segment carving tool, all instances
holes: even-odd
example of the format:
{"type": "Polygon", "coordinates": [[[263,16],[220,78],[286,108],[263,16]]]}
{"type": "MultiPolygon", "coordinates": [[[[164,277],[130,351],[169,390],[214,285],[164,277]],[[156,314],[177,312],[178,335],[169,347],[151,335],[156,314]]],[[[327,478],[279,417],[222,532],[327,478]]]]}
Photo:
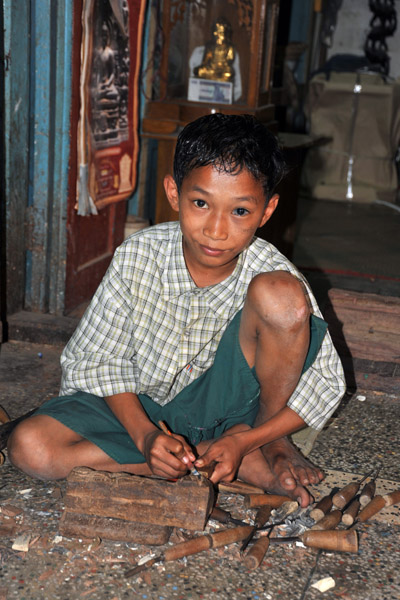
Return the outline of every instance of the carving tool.
{"type": "Polygon", "coordinates": [[[376,480],[381,469],[381,466],[380,466],[371,481],[366,484],[362,490],[360,494],[360,505],[363,507],[367,505],[371,501],[375,494],[376,488],[376,480]]]}
{"type": "MultiPolygon", "coordinates": [[[[161,430],[167,435],[173,437],[173,435],[164,422],[160,420],[159,422],[158,420],[158,424],[161,430]]],[[[192,467],[189,469],[191,473],[195,476],[201,480],[202,476],[193,464],[192,467]]]]}
{"type": "Polygon", "coordinates": [[[231,516],[231,513],[219,507],[214,507],[211,512],[209,518],[213,519],[221,523],[226,524],[232,523],[233,524],[243,526],[247,526],[250,524],[235,518],[231,516]]]}
{"type": "Polygon", "coordinates": [[[163,562],[175,560],[194,554],[198,553],[211,548],[216,548],[234,543],[242,540],[246,538],[252,530],[254,526],[249,525],[245,526],[230,529],[226,529],[222,531],[193,538],[166,549],[163,553],[153,558],[151,558],[143,564],[130,569],[125,573],[125,577],[130,577],[148,569],[157,562],[163,562]]]}
{"type": "Polygon", "coordinates": [[[253,545],[247,553],[243,559],[244,564],[249,570],[253,570],[260,566],[268,550],[270,543],[270,536],[271,530],[268,534],[257,539],[253,545]]]}
{"type": "Polygon", "coordinates": [[[259,528],[263,526],[268,521],[271,514],[271,510],[272,510],[270,506],[264,506],[259,508],[257,512],[255,517],[252,531],[249,533],[248,537],[244,540],[240,549],[240,552],[243,553],[259,528]]]}
{"type": "MultiPolygon", "coordinates": [[[[263,489],[256,486],[252,484],[247,483],[240,480],[235,480],[231,482],[219,482],[217,485],[219,491],[230,493],[235,493],[243,495],[253,494],[266,495],[263,489]]],[[[201,470],[202,472],[203,468],[202,466],[201,470]]]]}
{"type": "Polygon", "coordinates": [[[250,494],[245,496],[244,503],[245,508],[258,508],[262,506],[268,505],[272,508],[278,508],[285,502],[293,500],[287,496],[277,495],[265,493],[261,494],[250,494]]]}
{"type": "Polygon", "coordinates": [[[310,517],[316,522],[320,521],[332,508],[332,495],[328,495],[323,497],[310,512],[310,517]]]}
{"type": "Polygon", "coordinates": [[[388,494],[375,496],[365,507],[361,510],[356,519],[356,523],[364,522],[373,516],[385,507],[389,507],[400,502],[400,489],[399,489],[388,494]]]}
{"type": "Polygon", "coordinates": [[[363,477],[360,481],[356,482],[349,483],[336,493],[333,496],[332,501],[334,506],[339,509],[342,509],[354,498],[358,491],[361,484],[370,476],[374,473],[375,469],[374,469],[363,477]]]}
{"type": "Polygon", "coordinates": [[[311,527],[311,530],[331,530],[335,528],[340,522],[342,518],[342,512],[339,510],[334,510],[329,513],[324,516],[324,517],[311,527]]]}
{"type": "Polygon", "coordinates": [[[253,570],[260,566],[268,549],[270,544],[291,543],[298,541],[302,542],[305,546],[325,550],[351,552],[356,553],[358,550],[358,537],[355,530],[349,531],[327,530],[329,531],[314,531],[308,530],[299,536],[291,537],[278,537],[270,538],[269,534],[256,540],[254,544],[247,553],[243,560],[244,564],[249,570],[253,570]]]}
{"type": "Polygon", "coordinates": [[[358,513],[360,508],[360,500],[356,497],[351,503],[347,509],[345,511],[342,516],[342,523],[347,526],[351,526],[353,524],[358,513]]]}
{"type": "MultiPolygon", "coordinates": [[[[249,526],[249,523],[232,517],[230,512],[226,511],[219,507],[214,507],[209,516],[211,518],[215,520],[224,524],[228,524],[231,523],[236,525],[245,526],[249,526]]],[[[257,531],[268,531],[276,525],[280,525],[284,523],[284,521],[279,522],[271,524],[264,526],[258,527],[257,531]]],[[[253,527],[255,525],[250,525],[253,527]]]]}
{"type": "Polygon", "coordinates": [[[308,530],[299,536],[293,537],[275,537],[270,539],[270,543],[289,543],[297,541],[301,541],[306,547],[317,548],[324,550],[351,552],[358,552],[358,538],[356,530],[334,530],[308,530]]]}

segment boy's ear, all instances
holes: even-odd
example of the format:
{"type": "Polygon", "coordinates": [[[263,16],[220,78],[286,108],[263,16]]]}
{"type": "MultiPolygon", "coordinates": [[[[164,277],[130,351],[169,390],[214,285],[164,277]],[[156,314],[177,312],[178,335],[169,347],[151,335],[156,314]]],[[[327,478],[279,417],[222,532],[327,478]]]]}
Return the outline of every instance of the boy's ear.
{"type": "Polygon", "coordinates": [[[271,217],[277,207],[279,200],[279,196],[278,194],[274,194],[270,199],[266,207],[265,207],[263,216],[260,224],[259,227],[262,227],[271,217]]]}
{"type": "Polygon", "coordinates": [[[164,187],[167,198],[173,210],[179,212],[179,196],[177,186],[174,179],[171,175],[166,175],[164,179],[164,187]]]}

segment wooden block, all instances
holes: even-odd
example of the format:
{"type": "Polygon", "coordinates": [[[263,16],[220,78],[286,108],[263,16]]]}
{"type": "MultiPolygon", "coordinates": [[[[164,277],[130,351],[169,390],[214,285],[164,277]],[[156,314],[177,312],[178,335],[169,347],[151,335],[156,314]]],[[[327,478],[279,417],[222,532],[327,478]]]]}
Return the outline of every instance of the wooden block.
{"type": "Polygon", "coordinates": [[[171,527],[126,521],[121,519],[94,516],[86,514],[72,513],[65,511],[62,516],[60,521],[59,530],[60,534],[69,537],[94,537],[98,536],[103,539],[153,545],[162,545],[168,542],[172,529],[171,527]]]}
{"type": "Polygon", "coordinates": [[[173,482],[121,473],[111,473],[93,470],[83,467],[73,469],[67,480],[67,491],[65,497],[65,512],[119,519],[134,522],[173,527],[180,527],[193,530],[203,530],[213,505],[214,496],[212,484],[207,479],[188,476],[173,482]]]}

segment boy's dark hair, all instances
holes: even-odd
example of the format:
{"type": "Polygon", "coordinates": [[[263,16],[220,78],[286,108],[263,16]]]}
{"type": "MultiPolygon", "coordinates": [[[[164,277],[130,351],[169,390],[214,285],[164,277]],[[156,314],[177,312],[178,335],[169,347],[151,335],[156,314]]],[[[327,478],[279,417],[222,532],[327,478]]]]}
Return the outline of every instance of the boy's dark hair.
{"type": "Polygon", "coordinates": [[[185,126],[178,137],[174,159],[174,177],[179,193],[184,179],[194,169],[205,166],[210,165],[223,172],[235,174],[245,168],[261,183],[267,200],[269,200],[275,188],[286,172],[286,165],[275,136],[269,131],[265,125],[249,114],[235,115],[227,115],[218,113],[201,117],[185,126]]]}

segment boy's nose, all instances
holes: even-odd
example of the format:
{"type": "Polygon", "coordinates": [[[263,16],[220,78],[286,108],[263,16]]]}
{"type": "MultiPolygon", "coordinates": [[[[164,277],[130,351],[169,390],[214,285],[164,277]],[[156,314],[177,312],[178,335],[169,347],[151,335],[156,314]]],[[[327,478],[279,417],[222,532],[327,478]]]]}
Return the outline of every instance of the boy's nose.
{"type": "Polygon", "coordinates": [[[206,224],[204,228],[204,232],[205,236],[215,241],[220,240],[226,240],[228,236],[227,224],[225,219],[218,217],[213,216],[208,219],[206,224]]]}

